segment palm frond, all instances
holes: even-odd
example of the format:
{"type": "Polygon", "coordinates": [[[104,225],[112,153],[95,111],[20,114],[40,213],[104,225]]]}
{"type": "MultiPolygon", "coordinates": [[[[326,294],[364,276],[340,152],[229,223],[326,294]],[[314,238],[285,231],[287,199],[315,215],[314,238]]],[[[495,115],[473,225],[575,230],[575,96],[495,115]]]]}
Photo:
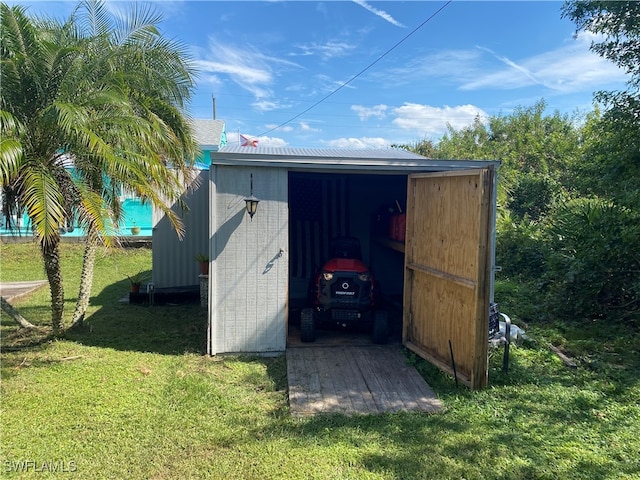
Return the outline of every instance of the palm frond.
{"type": "Polygon", "coordinates": [[[66,222],[66,213],[64,207],[64,197],[54,178],[48,170],[34,168],[27,171],[23,178],[24,189],[20,194],[28,214],[32,221],[37,236],[41,242],[46,244],[56,241],[59,236],[59,228],[66,222]]]}
{"type": "Polygon", "coordinates": [[[19,135],[21,126],[9,112],[0,109],[0,185],[3,187],[9,185],[18,174],[20,167],[20,163],[23,157],[23,150],[19,135]]]}
{"type": "Polygon", "coordinates": [[[111,15],[104,1],[100,0],[82,0],[77,5],[72,15],[74,21],[82,33],[86,37],[92,37],[100,35],[108,31],[110,27],[111,15]]]}
{"type": "Polygon", "coordinates": [[[100,193],[93,190],[85,186],[81,186],[81,204],[77,210],[78,220],[78,224],[84,226],[85,230],[90,230],[100,233],[104,233],[108,236],[113,236],[115,233],[114,225],[118,225],[112,221],[112,216],[100,193]]]}
{"type": "Polygon", "coordinates": [[[0,138],[0,185],[3,187],[9,185],[18,174],[19,173],[21,161],[23,157],[22,146],[18,139],[9,137],[2,135],[0,138]]]}
{"type": "Polygon", "coordinates": [[[114,40],[116,45],[124,45],[130,43],[135,43],[157,37],[160,33],[156,25],[162,21],[162,16],[151,4],[135,3],[131,5],[128,17],[122,18],[118,18],[115,27],[113,34],[114,40]]]}

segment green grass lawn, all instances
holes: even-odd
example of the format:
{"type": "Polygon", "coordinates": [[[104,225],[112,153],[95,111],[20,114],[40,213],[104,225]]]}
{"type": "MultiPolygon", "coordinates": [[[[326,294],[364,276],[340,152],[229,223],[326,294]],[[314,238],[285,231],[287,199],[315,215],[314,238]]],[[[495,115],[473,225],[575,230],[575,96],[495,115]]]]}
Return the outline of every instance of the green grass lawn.
{"type": "MultiPolygon", "coordinates": [[[[97,261],[93,294],[85,325],[62,339],[50,339],[45,333],[23,334],[2,315],[2,373],[0,478],[166,479],[548,479],[640,479],[640,334],[604,324],[575,325],[528,322],[527,331],[532,340],[512,349],[510,373],[501,372],[501,350],[491,354],[489,388],[473,393],[413,355],[407,355],[436,391],[446,407],[437,415],[411,413],[359,416],[328,415],[302,419],[291,418],[288,408],[285,358],[279,357],[205,356],[206,313],[197,305],[147,307],[118,302],[129,291],[126,275],[152,268],[149,249],[118,249],[102,252],[97,261]],[[567,368],[547,346],[550,341],[577,361],[577,369],[567,368]]],[[[42,264],[35,245],[0,245],[2,281],[44,279],[42,264]]],[[[83,246],[66,244],[62,247],[68,318],[71,314],[77,293],[83,246]]],[[[14,303],[28,320],[45,326],[49,318],[49,295],[46,287],[14,303]]]]}

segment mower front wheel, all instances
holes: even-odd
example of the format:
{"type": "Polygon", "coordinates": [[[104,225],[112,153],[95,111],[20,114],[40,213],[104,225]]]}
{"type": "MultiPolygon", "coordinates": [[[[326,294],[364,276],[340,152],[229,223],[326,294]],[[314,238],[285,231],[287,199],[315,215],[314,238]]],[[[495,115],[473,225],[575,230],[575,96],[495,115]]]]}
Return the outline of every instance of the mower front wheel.
{"type": "Polygon", "coordinates": [[[372,339],[373,343],[378,344],[384,344],[388,343],[389,331],[388,312],[383,310],[379,310],[374,312],[372,335],[372,339]]]}
{"type": "Polygon", "coordinates": [[[316,338],[315,325],[313,312],[313,308],[305,308],[301,311],[300,324],[300,338],[302,342],[314,342],[316,338]]]}

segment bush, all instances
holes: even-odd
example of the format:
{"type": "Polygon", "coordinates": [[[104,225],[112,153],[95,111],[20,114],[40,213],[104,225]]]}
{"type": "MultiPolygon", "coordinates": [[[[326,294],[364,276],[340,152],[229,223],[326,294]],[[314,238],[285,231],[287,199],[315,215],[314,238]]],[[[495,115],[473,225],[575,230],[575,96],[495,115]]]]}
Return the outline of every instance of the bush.
{"type": "Polygon", "coordinates": [[[550,237],[551,252],[546,276],[549,283],[549,305],[560,314],[592,318],[606,318],[610,320],[627,320],[636,321],[640,307],[640,224],[638,215],[628,209],[603,200],[582,198],[570,202],[556,212],[551,220],[550,237]]]}
{"type": "Polygon", "coordinates": [[[520,176],[515,184],[512,188],[511,198],[509,202],[509,209],[512,215],[519,220],[530,219],[533,221],[540,221],[554,206],[562,196],[562,188],[558,181],[555,180],[548,175],[542,175],[535,173],[525,173],[520,176]]]}
{"type": "Polygon", "coordinates": [[[548,248],[545,244],[544,237],[544,232],[538,224],[525,221],[517,223],[511,221],[508,214],[501,222],[496,239],[496,264],[502,267],[502,272],[506,277],[524,280],[539,280],[546,271],[546,259],[548,248]]]}

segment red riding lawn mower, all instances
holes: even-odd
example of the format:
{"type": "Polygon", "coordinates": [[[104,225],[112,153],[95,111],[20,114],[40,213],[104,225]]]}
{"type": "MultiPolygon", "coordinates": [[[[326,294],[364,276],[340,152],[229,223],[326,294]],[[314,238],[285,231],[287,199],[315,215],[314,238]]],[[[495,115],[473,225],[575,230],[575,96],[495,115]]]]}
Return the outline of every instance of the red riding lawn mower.
{"type": "Polygon", "coordinates": [[[370,329],[373,342],[377,344],[387,343],[389,336],[388,312],[380,308],[382,301],[379,288],[370,269],[362,262],[360,243],[355,237],[339,237],[332,241],[330,247],[330,258],[322,267],[312,281],[309,290],[310,306],[301,311],[300,325],[302,342],[313,342],[316,338],[316,328],[323,326],[338,326],[344,328],[356,327],[357,328],[366,327],[370,329]]]}

